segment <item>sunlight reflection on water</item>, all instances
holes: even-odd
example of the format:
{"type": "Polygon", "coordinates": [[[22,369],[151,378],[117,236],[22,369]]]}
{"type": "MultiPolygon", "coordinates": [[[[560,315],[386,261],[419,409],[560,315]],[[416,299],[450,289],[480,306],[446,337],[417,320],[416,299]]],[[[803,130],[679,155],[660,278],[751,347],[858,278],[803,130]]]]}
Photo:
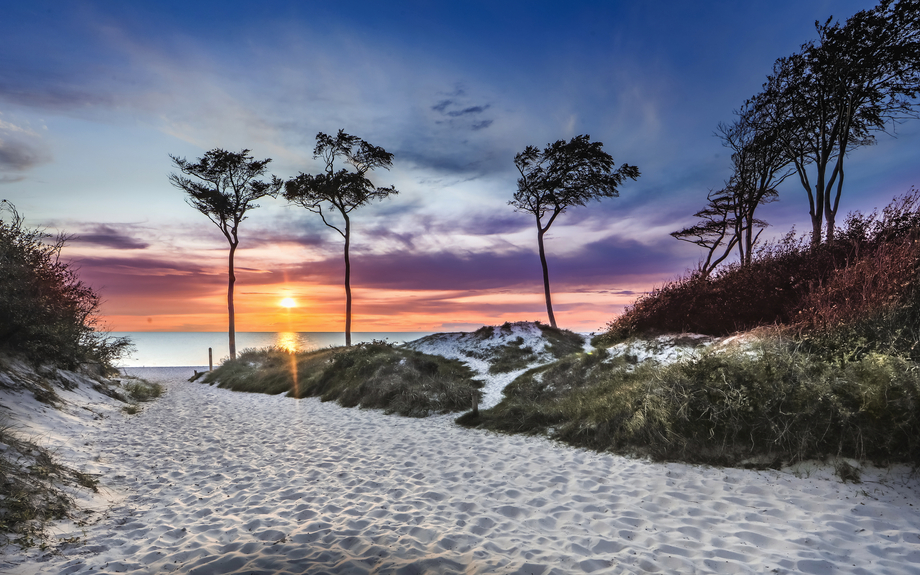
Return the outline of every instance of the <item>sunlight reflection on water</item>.
{"type": "MultiPolygon", "coordinates": [[[[219,365],[228,355],[228,337],[226,332],[111,332],[112,337],[126,336],[134,342],[136,351],[118,363],[119,366],[133,367],[208,366],[208,348],[213,348],[214,365],[219,365]]],[[[236,332],[236,343],[238,352],[251,348],[258,349],[271,346],[276,346],[295,351],[306,351],[332,346],[344,346],[344,334],[340,332],[285,332],[236,332]]],[[[353,343],[383,340],[398,343],[413,340],[431,334],[431,332],[352,332],[353,343]]]]}

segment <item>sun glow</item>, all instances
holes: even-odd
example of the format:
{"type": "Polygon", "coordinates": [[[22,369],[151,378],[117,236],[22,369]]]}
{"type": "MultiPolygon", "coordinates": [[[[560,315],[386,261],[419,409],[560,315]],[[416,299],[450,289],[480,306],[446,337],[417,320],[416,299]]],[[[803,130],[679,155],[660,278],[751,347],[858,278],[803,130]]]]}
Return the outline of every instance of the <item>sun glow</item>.
{"type": "Polygon", "coordinates": [[[280,301],[281,306],[289,309],[297,306],[296,302],[293,298],[287,297],[280,301]]]}

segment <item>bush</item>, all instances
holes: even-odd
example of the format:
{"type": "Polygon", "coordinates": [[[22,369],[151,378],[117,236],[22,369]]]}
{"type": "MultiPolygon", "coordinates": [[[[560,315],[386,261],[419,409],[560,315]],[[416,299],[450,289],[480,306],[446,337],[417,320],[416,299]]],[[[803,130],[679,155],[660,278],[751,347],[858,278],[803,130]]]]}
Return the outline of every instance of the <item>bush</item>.
{"type": "Polygon", "coordinates": [[[729,264],[708,277],[696,272],[664,285],[639,299],[608,325],[608,331],[594,339],[595,346],[608,346],[629,337],[689,332],[720,336],[764,326],[781,326],[801,339],[809,341],[810,350],[838,354],[840,358],[858,359],[870,352],[902,354],[920,361],[920,350],[917,346],[919,308],[916,301],[920,255],[920,191],[914,190],[896,199],[879,214],[850,214],[835,241],[814,247],[791,232],[778,242],[761,246],[750,265],[729,264]]]}
{"type": "Polygon", "coordinates": [[[798,351],[790,341],[766,339],[754,347],[709,350],[694,359],[662,367],[650,364],[630,365],[624,357],[606,358],[604,353],[575,355],[523,374],[506,389],[503,401],[492,409],[457,421],[502,431],[544,434],[576,446],[651,456],[656,459],[723,464],[776,464],[832,455],[885,462],[897,461],[920,462],[920,373],[912,362],[896,357],[872,353],[842,366],[798,351]]]}
{"type": "Polygon", "coordinates": [[[130,348],[130,342],[123,338],[113,339],[94,329],[98,321],[99,296],[81,281],[71,265],[60,260],[60,254],[67,238],[60,236],[47,244],[50,235],[39,230],[24,227],[22,218],[11,204],[3,200],[0,204],[0,349],[19,353],[36,363],[46,362],[72,369],[84,363],[109,364],[130,348]]]}
{"type": "Polygon", "coordinates": [[[274,394],[284,393],[293,397],[318,396],[324,401],[334,400],[346,407],[380,408],[387,412],[413,417],[423,417],[433,413],[447,413],[469,408],[475,399],[480,400],[482,383],[472,379],[472,371],[458,361],[395,347],[382,341],[345,348],[329,348],[317,351],[292,353],[278,348],[244,350],[237,359],[227,361],[204,377],[203,382],[238,391],[274,394]]]}

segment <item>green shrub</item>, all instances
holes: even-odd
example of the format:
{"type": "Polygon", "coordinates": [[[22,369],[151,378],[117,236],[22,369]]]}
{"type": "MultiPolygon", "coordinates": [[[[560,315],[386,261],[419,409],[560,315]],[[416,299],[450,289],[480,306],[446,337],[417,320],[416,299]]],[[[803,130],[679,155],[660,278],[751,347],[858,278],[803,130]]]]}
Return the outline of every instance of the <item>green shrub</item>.
{"type": "Polygon", "coordinates": [[[108,365],[129,349],[130,341],[123,338],[114,339],[94,329],[98,321],[99,297],[92,289],[80,281],[73,267],[59,258],[66,239],[62,234],[51,243],[45,243],[51,236],[39,230],[24,227],[22,218],[11,204],[4,200],[0,205],[0,349],[22,354],[35,363],[51,363],[71,369],[85,363],[108,365]]]}

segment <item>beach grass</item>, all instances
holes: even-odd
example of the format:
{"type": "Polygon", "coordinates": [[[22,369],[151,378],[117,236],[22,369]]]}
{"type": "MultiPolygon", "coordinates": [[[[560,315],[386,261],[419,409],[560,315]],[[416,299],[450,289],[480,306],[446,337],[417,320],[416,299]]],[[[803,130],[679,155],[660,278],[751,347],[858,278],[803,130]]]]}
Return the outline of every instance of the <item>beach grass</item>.
{"type": "Polygon", "coordinates": [[[473,372],[459,361],[413,351],[382,342],[372,342],[349,347],[329,348],[306,352],[291,352],[277,348],[253,349],[245,350],[234,360],[229,360],[203,377],[202,382],[237,391],[274,394],[284,393],[293,397],[318,397],[324,401],[336,401],[346,407],[378,408],[390,413],[413,417],[423,417],[433,413],[449,413],[467,409],[480,398],[482,383],[473,378],[473,372]]]}
{"type": "Polygon", "coordinates": [[[801,351],[791,340],[762,336],[753,343],[703,351],[696,357],[664,366],[649,362],[634,364],[626,356],[608,357],[606,350],[571,356],[549,365],[531,369],[505,388],[505,399],[494,408],[458,417],[458,423],[505,432],[543,434],[575,446],[651,457],[655,459],[726,465],[777,466],[807,459],[833,456],[887,463],[898,461],[920,463],[920,372],[914,363],[901,357],[872,353],[842,365],[801,351]]]}
{"type": "Polygon", "coordinates": [[[74,506],[73,500],[67,491],[67,485],[77,485],[97,492],[98,479],[88,474],[80,472],[60,463],[50,450],[26,438],[9,424],[0,424],[0,443],[4,448],[0,453],[0,548],[9,544],[14,544],[24,548],[36,546],[44,548],[49,538],[48,529],[50,522],[68,517],[74,506]]]}

